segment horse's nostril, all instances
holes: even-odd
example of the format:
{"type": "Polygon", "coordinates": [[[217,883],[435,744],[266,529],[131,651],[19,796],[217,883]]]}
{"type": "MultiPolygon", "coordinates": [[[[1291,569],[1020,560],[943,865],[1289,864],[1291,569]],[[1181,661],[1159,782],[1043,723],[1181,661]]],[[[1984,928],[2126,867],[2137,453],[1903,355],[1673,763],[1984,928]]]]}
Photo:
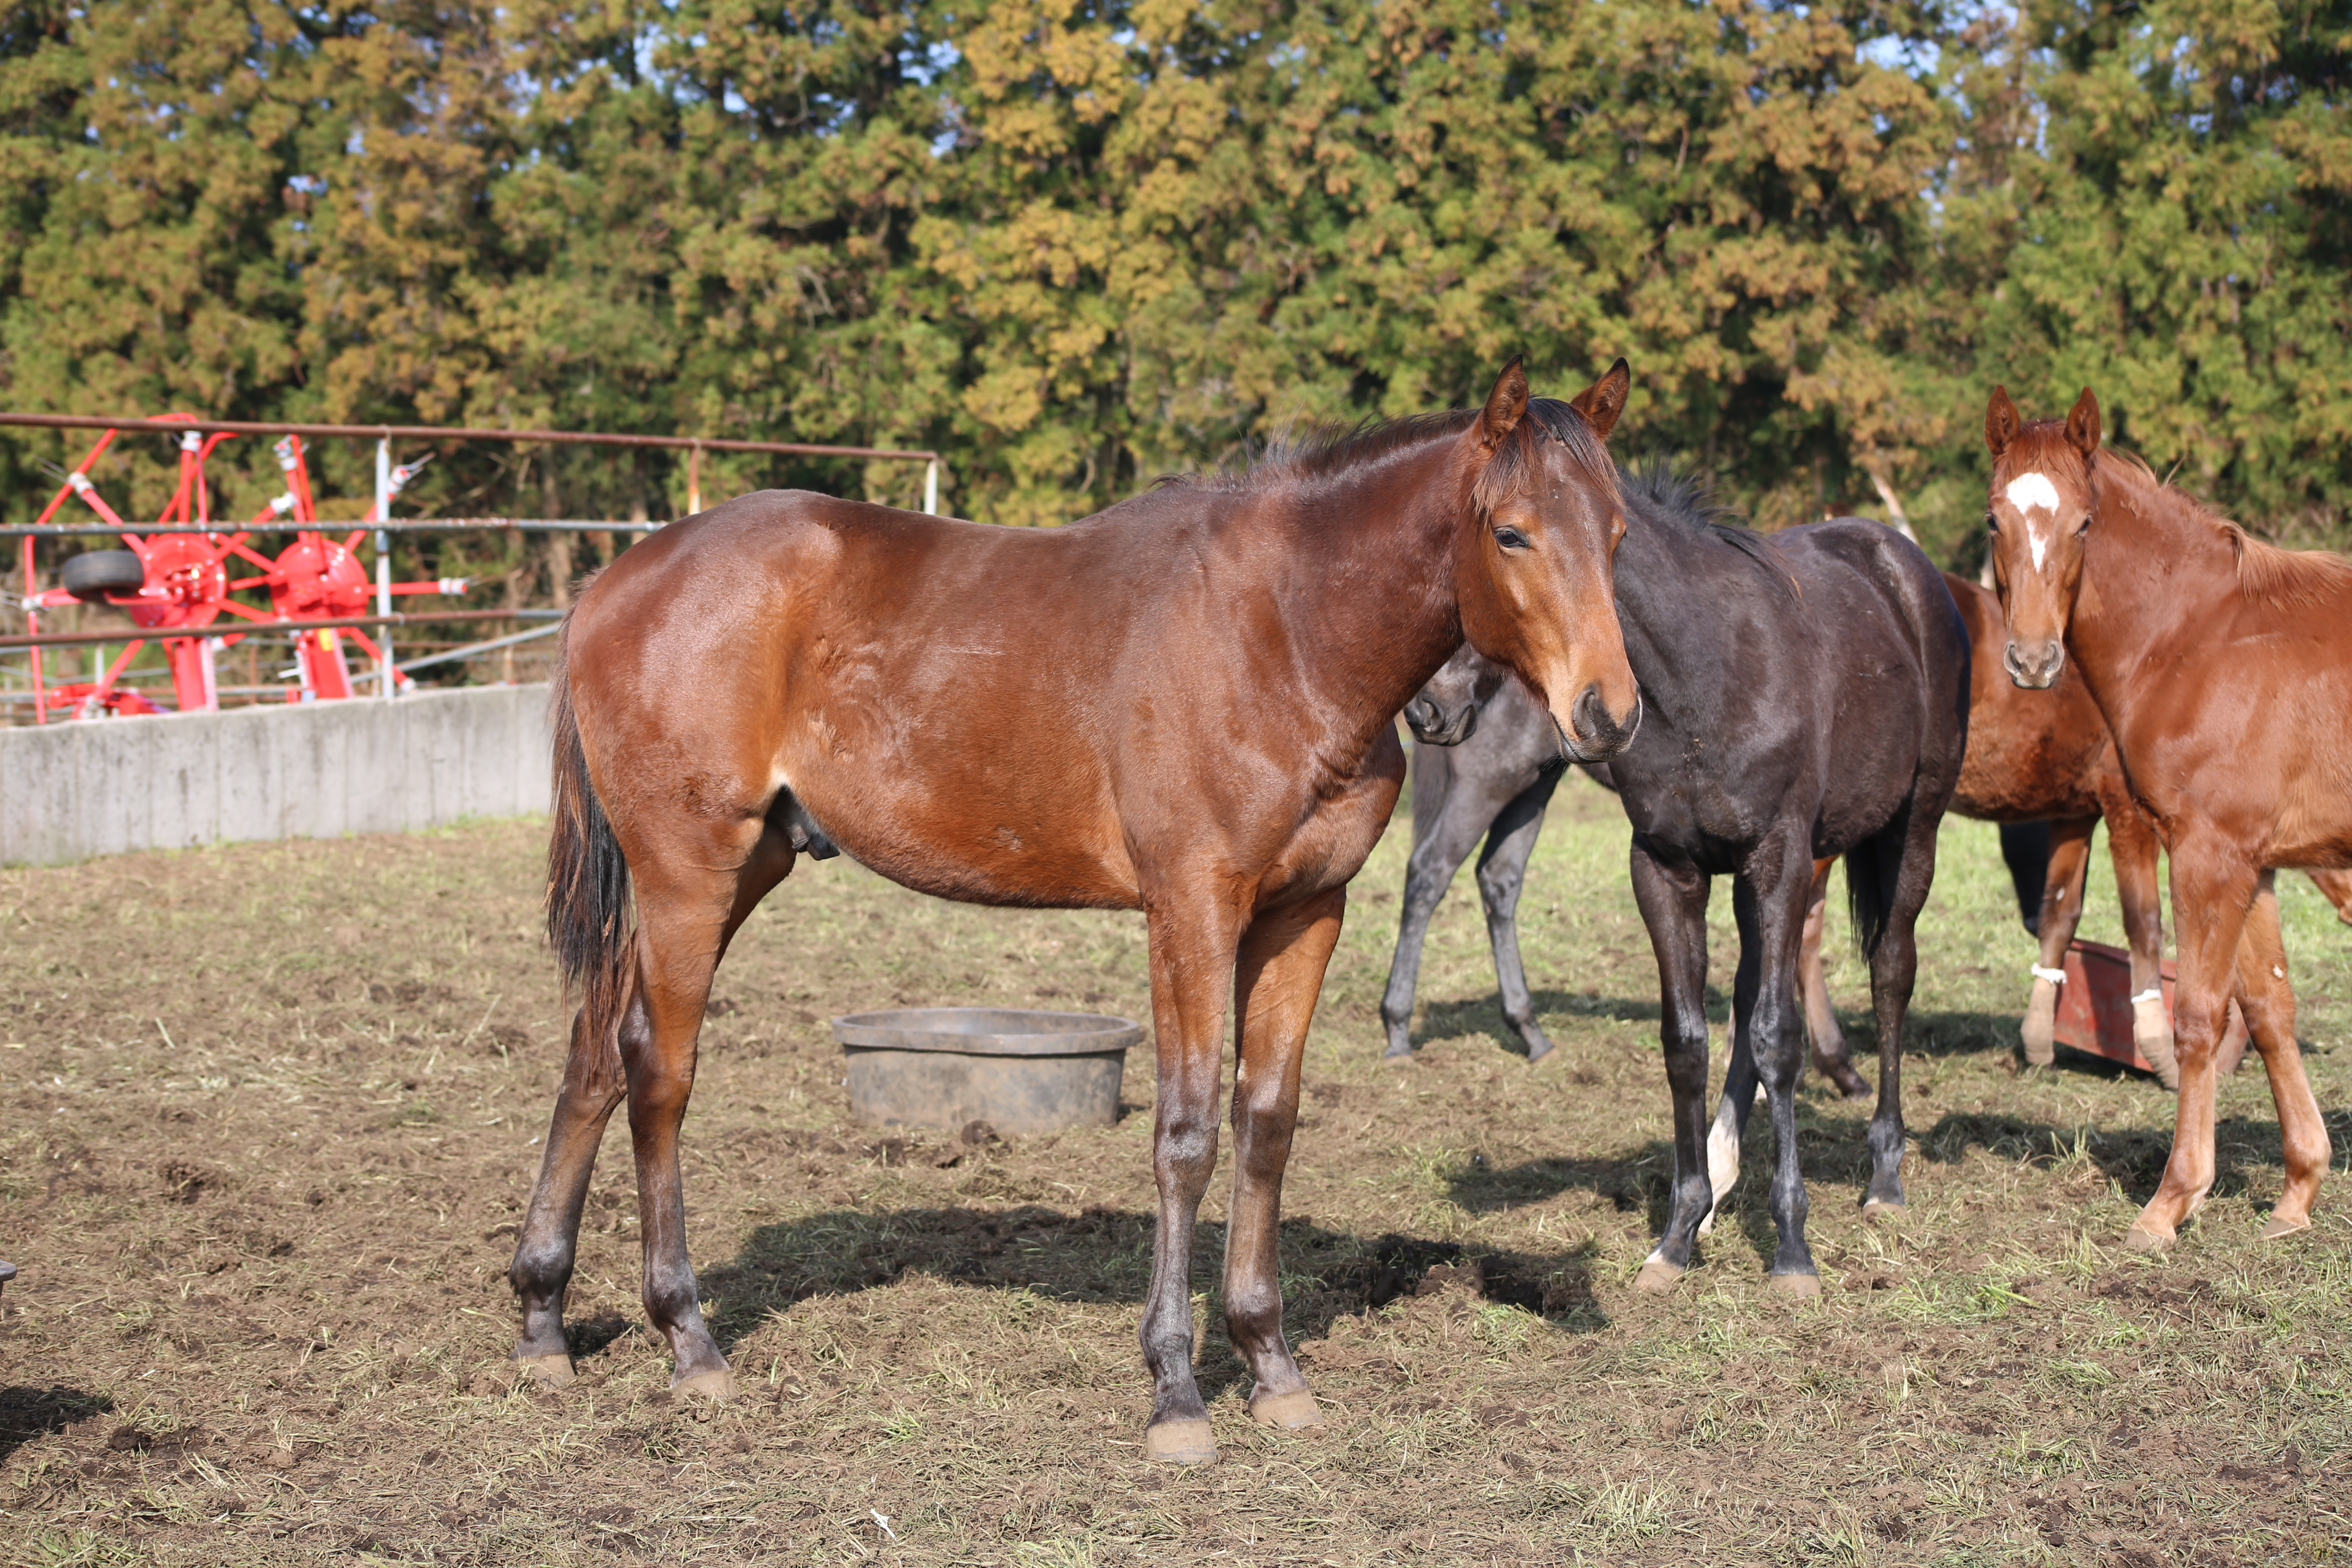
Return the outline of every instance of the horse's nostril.
{"type": "Polygon", "coordinates": [[[1622,750],[1632,738],[1633,724],[1620,724],[1611,714],[1597,685],[1589,685],[1571,706],[1572,741],[1584,760],[1597,760],[1622,750]]]}

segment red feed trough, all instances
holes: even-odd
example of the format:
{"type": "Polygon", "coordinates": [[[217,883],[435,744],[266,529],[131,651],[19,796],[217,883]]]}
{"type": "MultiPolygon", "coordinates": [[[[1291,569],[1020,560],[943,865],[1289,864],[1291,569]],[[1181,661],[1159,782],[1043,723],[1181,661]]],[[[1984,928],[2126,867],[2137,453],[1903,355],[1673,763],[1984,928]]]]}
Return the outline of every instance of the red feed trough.
{"type": "MultiPolygon", "coordinates": [[[[2068,947],[2065,962],[2066,981],[2061,985],[2053,1037],[2059,1044],[2151,1073],[2157,1069],[2135,1048],[2129,952],[2123,948],[2077,939],[2068,947]]],[[[2234,1002],[2218,1060],[2221,1071],[2233,1071],[2242,1057],[2249,1037],[2234,1002]]],[[[2162,999],[2168,1016],[2172,1007],[2175,965],[2168,960],[2160,967],[2162,999]]]]}

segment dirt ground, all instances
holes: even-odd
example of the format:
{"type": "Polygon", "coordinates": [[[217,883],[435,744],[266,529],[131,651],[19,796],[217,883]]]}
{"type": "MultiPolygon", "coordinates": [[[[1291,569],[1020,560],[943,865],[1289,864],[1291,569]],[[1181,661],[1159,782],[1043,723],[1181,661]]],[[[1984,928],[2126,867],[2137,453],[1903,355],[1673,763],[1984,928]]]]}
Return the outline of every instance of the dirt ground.
{"type": "MultiPolygon", "coordinates": [[[[1657,1223],[1670,1160],[1652,961],[1625,883],[1622,818],[1580,780],[1564,786],[1523,908],[1529,970],[1559,1052],[1531,1070],[1504,1035],[1469,879],[1442,910],[1425,972],[1417,1060],[1384,1068],[1377,1017],[1405,849],[1400,823],[1365,872],[1318,1017],[1283,1239],[1290,1332],[1330,1419],[1318,1435],[1261,1434],[1214,1317],[1222,1201],[1203,1213],[1199,1301],[1222,1463],[1177,1472],[1139,1461],[1148,1389],[1134,1336],[1150,1251],[1150,1057],[1137,1052],[1117,1127],[993,1142],[855,1126],[825,1019],[889,1004],[998,1002],[1150,1015],[1138,917],[982,910],[926,901],[841,862],[803,866],[750,925],[720,977],[686,1146],[690,1231],[704,1295],[746,1392],[717,1409],[667,1394],[667,1358],[640,1326],[633,1180],[618,1121],[592,1196],[572,1315],[582,1380],[560,1395],[516,1384],[506,1266],[557,1076],[565,1023],[537,921],[544,824],[499,821],[412,837],[255,846],[0,872],[0,1252],[24,1268],[0,1308],[0,1560],[13,1563],[289,1562],[1111,1564],[1131,1563],[2271,1563],[2352,1556],[2352,1194],[2332,1183],[2312,1232],[2265,1246],[2259,1215],[2280,1184],[2277,1129],[2257,1069],[2224,1086],[2217,1194],[2168,1258],[2127,1258],[2116,1245],[2168,1146],[2172,1102],[2157,1084],[2080,1058],[2023,1072],[2011,1044],[2029,960],[1989,828],[1948,825],[1909,1048],[1907,1215],[1861,1220],[1864,1114],[1807,1085],[1800,1128],[1825,1298],[1791,1307],[1766,1293],[1760,1119],[1736,1205],[1678,1295],[1654,1301],[1630,1287],[1657,1223]]],[[[2352,939],[2304,882],[2281,879],[2310,1066],[2343,1168],[2352,1139],[2352,939]]],[[[1859,968],[1835,938],[1832,979],[1858,1047],[1869,1045],[1859,968]]],[[[2118,940],[2112,894],[2095,886],[2085,935],[2118,940]]],[[[1717,975],[1730,975],[1727,891],[1717,899],[1717,975]]]]}

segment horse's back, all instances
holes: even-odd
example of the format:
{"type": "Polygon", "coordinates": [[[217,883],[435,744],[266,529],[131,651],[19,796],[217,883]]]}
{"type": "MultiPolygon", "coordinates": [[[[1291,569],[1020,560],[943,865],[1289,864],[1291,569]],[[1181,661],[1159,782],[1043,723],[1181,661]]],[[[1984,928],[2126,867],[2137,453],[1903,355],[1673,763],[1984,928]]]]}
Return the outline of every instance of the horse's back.
{"type": "Polygon", "coordinates": [[[1924,786],[1933,810],[1943,811],[1964,763],[1970,700],[1972,637],[1942,574],[1915,544],[1881,522],[1843,517],[1770,535],[1797,578],[1821,649],[1819,694],[1829,739],[1821,837],[1824,854],[1873,832],[1924,786]]]}

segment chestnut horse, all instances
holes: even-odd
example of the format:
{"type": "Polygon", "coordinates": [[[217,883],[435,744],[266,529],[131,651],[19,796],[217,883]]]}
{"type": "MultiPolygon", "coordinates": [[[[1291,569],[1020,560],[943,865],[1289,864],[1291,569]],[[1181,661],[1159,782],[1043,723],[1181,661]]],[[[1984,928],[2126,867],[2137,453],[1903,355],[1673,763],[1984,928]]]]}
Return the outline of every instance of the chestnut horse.
{"type": "Polygon", "coordinates": [[[910,889],[978,903],[1141,910],[1148,931],[1159,1088],[1152,1151],[1160,1212],[1140,1341],[1155,1384],[1146,1453],[1178,1463],[1213,1458],[1215,1446],[1192,1370],[1192,1237],[1216,1154],[1220,1060],[1229,1006],[1239,1043],[1232,1107],[1236,1155],[1223,1289],[1230,1340],[1255,1376],[1251,1414],[1285,1427],[1320,1420],[1282,1332],[1276,1229],[1306,1036],[1352,878],[1387,824],[1405,773],[1393,715],[1465,637],[1544,694],[1558,736],[1576,757],[1607,757],[1629,742],[1641,714],[1612,602],[1610,559],[1624,526],[1604,445],[1630,385],[1622,360],[1571,404],[1533,399],[1515,360],[1480,409],[1402,421],[1330,441],[1223,480],[1171,481],[1073,527],[1044,531],[983,526],[795,491],[750,494],[659,531],[589,584],[568,616],[556,686],[549,926],[565,972],[583,994],[540,1174],[509,1273],[523,1311],[516,1359],[557,1382],[572,1375],[562,1315],[587,1180],[605,1120],[625,1097],[637,1170],[647,1312],[674,1351],[673,1387],[723,1396],[732,1376],[700,1310],[685,1237],[677,1148],[712,973],[741,922],[803,852],[841,851],[910,889]]]}
{"type": "Polygon", "coordinates": [[[2234,994],[2265,1063],[2281,1123],[2286,1183],[2263,1234],[2274,1238],[2305,1228],[2330,1158],[2330,1142],[2301,1063],[2274,889],[2274,868],[2352,868],[2352,561],[2269,546],[2158,479],[2137,459],[2102,447],[2099,405],[2086,388],[2065,420],[2022,421],[2004,389],[1993,392],[1984,431],[1993,459],[1989,507],[1996,581],[2010,625],[2005,667],[2019,686],[2047,689],[2074,664],[2111,729],[2129,786],[2168,849],[2179,967],[2173,1014],[2179,1079],[2175,1142],[2163,1180],[2126,1237],[2137,1250],[2161,1249],[2201,1205],[2214,1179],[2215,1074],[2226,1009],[2234,994]]]}
{"type": "Polygon", "coordinates": [[[1998,596],[1977,583],[1947,572],[1943,575],[1971,636],[1972,656],[1969,744],[1952,809],[1964,816],[2006,824],[2047,820],[2051,829],[2040,911],[2032,927],[2041,948],[2021,1033],[2027,1061],[2044,1067],[2054,1061],[2054,1013],[2067,951],[2081,920],[2092,837],[2103,817],[2108,826],[2109,847],[2130,955],[2135,1044],[2168,1087],[2177,1087],[2170,1022],[2161,994],[2162,920],[2155,826],[2130,798],[2106,724],[2077,673],[2066,670],[2048,690],[2022,690],[2009,679],[2002,661],[2009,636],[1998,596]]]}

